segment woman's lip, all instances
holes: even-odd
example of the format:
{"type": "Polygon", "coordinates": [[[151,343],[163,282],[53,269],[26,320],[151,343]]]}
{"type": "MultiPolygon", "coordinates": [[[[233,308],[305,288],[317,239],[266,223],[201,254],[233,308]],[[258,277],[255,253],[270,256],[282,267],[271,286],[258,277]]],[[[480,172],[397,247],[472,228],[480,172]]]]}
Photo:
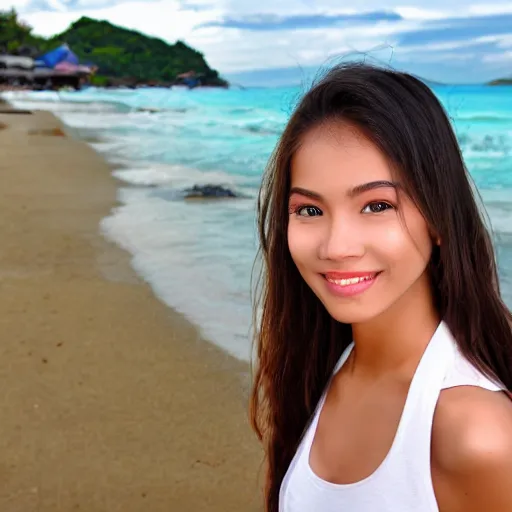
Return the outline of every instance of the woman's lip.
{"type": "Polygon", "coordinates": [[[327,272],[323,274],[327,279],[348,279],[364,277],[376,276],[379,272],[375,271],[362,271],[360,272],[327,272]]]}
{"type": "Polygon", "coordinates": [[[356,277],[353,272],[349,278],[338,278],[335,280],[342,280],[353,279],[359,277],[370,277],[368,278],[352,284],[338,284],[330,281],[332,274],[329,274],[329,280],[326,273],[323,276],[328,289],[334,295],[342,297],[352,297],[361,294],[370,288],[375,283],[381,272],[376,273],[364,273],[356,277]]]}

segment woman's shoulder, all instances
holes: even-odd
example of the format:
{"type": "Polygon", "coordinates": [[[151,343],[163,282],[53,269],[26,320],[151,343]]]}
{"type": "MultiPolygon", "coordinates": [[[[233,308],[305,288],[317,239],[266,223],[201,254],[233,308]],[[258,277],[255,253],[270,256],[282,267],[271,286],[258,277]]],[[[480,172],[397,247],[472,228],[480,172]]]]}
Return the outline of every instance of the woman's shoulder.
{"type": "Polygon", "coordinates": [[[477,368],[463,353],[449,330],[447,330],[448,336],[447,338],[450,342],[452,356],[445,375],[442,389],[453,388],[460,386],[471,385],[481,388],[485,388],[492,391],[506,388],[501,382],[490,377],[477,368]]]}
{"type": "Polygon", "coordinates": [[[459,386],[443,390],[440,395],[434,417],[432,436],[432,469],[441,512],[447,510],[472,512],[472,511],[488,509],[498,512],[512,509],[512,402],[505,392],[494,391],[474,386],[459,386]]]}

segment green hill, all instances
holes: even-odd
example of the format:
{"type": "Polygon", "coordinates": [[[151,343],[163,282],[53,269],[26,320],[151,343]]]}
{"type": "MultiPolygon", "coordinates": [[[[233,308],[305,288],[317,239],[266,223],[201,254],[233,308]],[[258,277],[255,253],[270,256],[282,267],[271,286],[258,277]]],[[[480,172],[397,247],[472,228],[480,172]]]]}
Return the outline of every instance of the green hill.
{"type": "Polygon", "coordinates": [[[51,38],[48,42],[53,48],[61,43],[67,43],[83,62],[91,62],[98,66],[100,74],[112,77],[120,78],[124,77],[141,81],[159,81],[168,82],[172,81],[181,73],[193,71],[202,76],[204,81],[210,84],[224,85],[219,78],[217,72],[209,67],[201,53],[191,48],[181,41],[171,45],[160,39],[146,36],[138,32],[122,28],[105,21],[98,21],[87,17],[83,17],[70,26],[66,31],[51,38]]]}
{"type": "Polygon", "coordinates": [[[220,77],[217,71],[209,67],[202,53],[188,46],[183,41],[178,41],[174,44],[169,44],[158,38],[150,37],[136,31],[126,29],[107,22],[84,17],[73,23],[67,30],[48,39],[44,39],[31,34],[31,29],[18,20],[14,11],[0,14],[0,45],[8,51],[21,53],[27,46],[37,53],[43,53],[66,42],[83,64],[95,64],[98,68],[97,83],[129,84],[146,83],[174,83],[179,74],[193,71],[199,78],[202,85],[226,86],[227,82],[220,77]]]}

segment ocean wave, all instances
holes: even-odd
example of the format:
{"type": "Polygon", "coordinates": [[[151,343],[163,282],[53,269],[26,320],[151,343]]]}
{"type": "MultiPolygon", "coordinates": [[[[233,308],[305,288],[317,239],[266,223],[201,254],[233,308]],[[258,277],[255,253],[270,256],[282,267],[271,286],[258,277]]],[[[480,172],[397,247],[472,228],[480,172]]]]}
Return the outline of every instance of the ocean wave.
{"type": "Polygon", "coordinates": [[[493,233],[500,234],[512,235],[512,203],[511,199],[512,195],[512,189],[509,188],[491,190],[487,189],[480,190],[480,195],[483,201],[483,206],[485,210],[485,216],[490,222],[490,227],[493,233]]]}
{"type": "Polygon", "coordinates": [[[486,204],[491,204],[505,208],[507,207],[512,208],[512,189],[508,187],[502,187],[498,188],[494,188],[490,189],[481,188],[479,191],[480,196],[481,196],[486,204]]]}
{"type": "Polygon", "coordinates": [[[512,152],[512,139],[508,133],[490,134],[475,134],[463,133],[458,135],[458,141],[464,153],[468,156],[476,156],[483,153],[488,158],[506,156],[512,152]]]}
{"type": "MultiPolygon", "coordinates": [[[[84,139],[99,153],[104,154],[109,163],[113,164],[116,166],[123,167],[126,161],[121,158],[116,158],[116,155],[122,154],[125,148],[131,144],[131,141],[120,138],[113,138],[105,137],[100,135],[95,142],[91,142],[85,138],[84,139]]],[[[99,133],[94,128],[88,129],[90,134],[99,133]]],[[[78,134],[80,137],[80,133],[78,130],[78,134]]]]}
{"type": "Polygon", "coordinates": [[[273,126],[269,126],[268,123],[248,123],[241,129],[244,131],[255,134],[262,135],[281,135],[283,128],[281,125],[273,126]]]}
{"type": "Polygon", "coordinates": [[[187,128],[198,130],[206,129],[211,135],[216,135],[222,132],[236,137],[241,132],[259,135],[280,135],[284,127],[284,123],[278,120],[260,119],[252,119],[249,115],[237,118],[223,117],[220,115],[214,115],[209,118],[204,114],[202,114],[200,124],[195,117],[192,121],[196,122],[187,128]],[[213,134],[212,129],[216,129],[215,134],[213,134]]]}
{"type": "Polygon", "coordinates": [[[479,122],[502,123],[512,123],[512,115],[500,113],[488,112],[490,113],[478,113],[466,114],[458,115],[453,118],[455,122],[479,122]]]}
{"type": "Polygon", "coordinates": [[[255,110],[254,107],[235,107],[228,110],[229,115],[230,114],[241,114],[245,115],[246,114],[254,111],[255,110]]]}
{"type": "Polygon", "coordinates": [[[251,262],[256,251],[251,209],[241,210],[242,201],[211,202],[206,207],[203,202],[175,203],[151,191],[136,188],[120,190],[120,206],[101,222],[101,229],[104,234],[132,254],[132,264],[137,272],[150,284],[155,292],[165,303],[181,312],[198,325],[205,336],[238,358],[248,360],[250,353],[250,336],[249,329],[252,311],[249,294],[251,262]]]}
{"type": "Polygon", "coordinates": [[[131,103],[128,98],[118,98],[120,91],[113,93],[104,92],[92,93],[87,89],[82,92],[36,91],[9,91],[2,94],[5,99],[17,106],[35,109],[49,110],[53,112],[84,112],[92,114],[113,112],[118,113],[143,113],[150,114],[167,112],[172,113],[186,113],[194,108],[190,106],[170,106],[154,105],[154,101],[140,104],[136,101],[131,103]]]}
{"type": "Polygon", "coordinates": [[[48,110],[57,114],[69,112],[96,114],[128,112],[132,110],[127,104],[116,101],[101,101],[89,99],[81,99],[77,98],[72,100],[63,97],[57,92],[43,92],[39,93],[35,92],[15,91],[11,91],[2,96],[17,108],[23,108],[37,110],[48,110]]]}
{"type": "Polygon", "coordinates": [[[496,235],[512,235],[512,212],[499,212],[493,211],[493,209],[489,207],[486,209],[490,217],[491,222],[490,227],[491,231],[496,235]]]}
{"type": "MultiPolygon", "coordinates": [[[[113,171],[113,175],[118,179],[130,185],[149,187],[162,186],[168,186],[180,189],[198,185],[202,186],[212,184],[230,187],[234,187],[241,182],[241,177],[235,176],[222,171],[203,171],[186,166],[149,162],[139,162],[137,167],[133,167],[133,162],[124,162],[127,167],[113,171]]],[[[123,161],[119,160],[117,162],[122,165],[123,161]]]]}

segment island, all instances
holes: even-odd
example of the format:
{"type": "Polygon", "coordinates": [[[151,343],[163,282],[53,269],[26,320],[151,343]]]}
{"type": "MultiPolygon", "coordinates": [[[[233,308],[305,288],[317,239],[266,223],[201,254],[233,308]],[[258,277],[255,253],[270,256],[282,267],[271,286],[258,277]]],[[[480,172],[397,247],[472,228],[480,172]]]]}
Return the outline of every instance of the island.
{"type": "Polygon", "coordinates": [[[136,31],[117,26],[106,21],[83,17],[74,22],[62,33],[46,38],[35,35],[30,27],[20,20],[15,10],[4,12],[0,11],[0,55],[5,59],[15,57],[35,60],[35,64],[44,54],[65,46],[79,62],[81,66],[94,70],[87,78],[89,83],[96,86],[113,87],[165,86],[182,85],[190,87],[210,86],[217,87],[228,87],[228,82],[221,77],[217,71],[209,66],[203,54],[179,40],[172,45],[156,37],[151,37],[136,31]]]}
{"type": "Polygon", "coordinates": [[[512,85],[512,77],[508,78],[502,78],[498,79],[488,82],[487,86],[488,85],[494,86],[499,85],[512,85]]]}

